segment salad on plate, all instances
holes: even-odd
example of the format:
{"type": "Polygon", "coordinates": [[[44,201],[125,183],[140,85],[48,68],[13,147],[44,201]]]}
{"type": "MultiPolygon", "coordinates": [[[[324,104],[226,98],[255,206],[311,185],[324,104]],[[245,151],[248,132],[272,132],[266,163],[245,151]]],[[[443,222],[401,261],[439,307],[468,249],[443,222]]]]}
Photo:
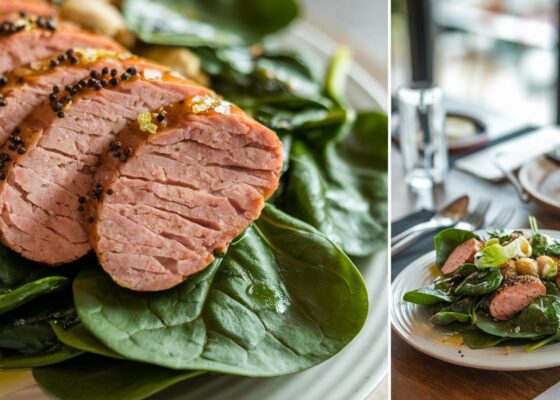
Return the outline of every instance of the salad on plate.
{"type": "Polygon", "coordinates": [[[528,352],[560,339],[560,279],[558,275],[560,256],[560,242],[539,231],[535,217],[530,217],[531,231],[489,229],[482,235],[469,231],[451,228],[442,231],[435,236],[434,242],[436,254],[435,270],[438,277],[428,286],[405,293],[403,300],[427,307],[430,314],[429,322],[434,326],[447,326],[459,333],[467,346],[473,349],[489,348],[501,344],[524,345],[528,352]]]}

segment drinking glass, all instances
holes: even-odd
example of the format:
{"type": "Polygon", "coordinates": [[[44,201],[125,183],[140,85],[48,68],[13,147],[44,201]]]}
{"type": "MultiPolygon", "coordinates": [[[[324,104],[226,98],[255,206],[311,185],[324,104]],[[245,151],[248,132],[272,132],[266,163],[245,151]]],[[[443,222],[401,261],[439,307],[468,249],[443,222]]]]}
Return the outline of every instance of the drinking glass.
{"type": "Polygon", "coordinates": [[[443,182],[448,171],[448,154],[447,139],[445,129],[445,113],[442,90],[438,87],[429,85],[417,85],[413,87],[404,87],[398,90],[398,102],[400,122],[400,144],[403,157],[405,180],[412,188],[423,189],[430,188],[443,182]]]}

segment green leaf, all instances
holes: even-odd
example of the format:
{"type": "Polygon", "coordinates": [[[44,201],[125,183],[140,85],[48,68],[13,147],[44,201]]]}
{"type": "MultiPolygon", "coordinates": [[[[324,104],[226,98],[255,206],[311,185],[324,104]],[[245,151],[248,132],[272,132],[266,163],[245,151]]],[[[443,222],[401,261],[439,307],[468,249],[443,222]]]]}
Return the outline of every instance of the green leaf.
{"type": "Polygon", "coordinates": [[[46,297],[39,302],[35,301],[10,313],[6,314],[0,318],[0,368],[28,368],[56,363],[66,360],[81,354],[80,351],[62,345],[58,340],[49,325],[49,321],[55,319],[65,319],[73,312],[68,309],[68,301],[72,299],[68,293],[66,299],[58,298],[46,297]]]}
{"type": "Polygon", "coordinates": [[[42,368],[33,369],[33,375],[38,384],[52,395],[61,400],[142,400],[164,389],[182,381],[201,375],[204,372],[194,371],[179,371],[150,365],[127,361],[110,359],[91,355],[86,355],[64,363],[42,368]]]}
{"type": "MultiPolygon", "coordinates": [[[[380,119],[376,113],[359,114],[356,127],[363,128],[377,127],[382,129],[366,132],[356,131],[357,141],[361,141],[361,155],[369,153],[369,165],[354,163],[364,159],[356,156],[352,146],[338,145],[332,136],[327,138],[327,143],[322,151],[313,152],[312,148],[302,140],[294,140],[284,195],[279,203],[282,209],[294,216],[314,226],[343,248],[349,254],[355,256],[367,256],[386,245],[387,200],[386,163],[381,160],[376,150],[367,150],[385,146],[387,129],[382,133],[383,124],[368,123],[367,121],[380,119]]],[[[318,137],[314,142],[320,142],[318,137]]]]}
{"type": "Polygon", "coordinates": [[[0,295],[0,315],[13,310],[27,303],[40,296],[57,292],[62,290],[69,286],[70,280],[66,277],[54,276],[50,276],[33,281],[22,285],[9,292],[0,295]]]}
{"type": "Polygon", "coordinates": [[[491,335],[479,330],[468,330],[461,333],[464,341],[470,349],[483,349],[487,348],[494,347],[508,339],[507,338],[491,335]]]}
{"type": "Polygon", "coordinates": [[[0,353],[0,369],[23,369],[47,366],[59,363],[73,358],[79,356],[84,353],[77,350],[64,346],[59,345],[46,352],[30,355],[11,355],[5,356],[0,353]]]}
{"type": "Polygon", "coordinates": [[[438,280],[427,286],[416,290],[407,292],[403,297],[403,300],[406,301],[422,305],[431,305],[443,302],[452,303],[457,300],[457,296],[453,293],[454,289],[452,284],[452,280],[448,279],[438,280]]]}
{"type": "Polygon", "coordinates": [[[328,70],[326,82],[326,90],[330,97],[339,104],[345,104],[345,97],[346,83],[352,61],[352,51],[347,46],[341,46],[337,48],[328,70]]]}
{"type": "Polygon", "coordinates": [[[225,255],[201,273],[172,289],[159,293],[139,293],[120,288],[98,268],[88,268],[82,271],[74,281],[74,298],[81,321],[104,345],[127,358],[172,368],[196,369],[251,376],[273,376],[301,371],[328,359],[342,349],[360,331],[367,314],[367,292],[360,274],[345,254],[312,227],[282,213],[271,206],[267,206],[258,220],[246,230],[245,234],[231,245],[225,255]]]}
{"type": "Polygon", "coordinates": [[[478,236],[472,232],[453,228],[448,228],[438,233],[434,238],[434,245],[436,252],[436,265],[441,268],[453,250],[461,244],[473,238],[478,238],[478,236]]]}
{"type": "Polygon", "coordinates": [[[465,324],[469,323],[471,319],[470,312],[473,303],[470,298],[463,298],[450,305],[444,307],[439,310],[429,319],[431,323],[436,326],[442,326],[450,324],[454,322],[459,322],[465,324]]]}
{"type": "Polygon", "coordinates": [[[72,327],[64,327],[64,324],[59,321],[50,321],[50,325],[59,341],[69,347],[86,352],[113,358],[122,358],[122,357],[107,347],[88,331],[83,324],[79,324],[72,327]]]}
{"type": "Polygon", "coordinates": [[[560,314],[560,298],[553,296],[541,296],[535,300],[515,317],[509,320],[503,321],[495,321],[483,308],[477,311],[476,324],[478,328],[487,333],[496,336],[508,338],[537,338],[542,336],[555,334],[559,328],[560,314]]]}
{"type": "Polygon", "coordinates": [[[484,295],[492,292],[499,287],[503,279],[500,269],[493,268],[487,270],[474,272],[466,277],[457,287],[455,291],[456,295],[469,296],[475,296],[484,295]]]}
{"type": "Polygon", "coordinates": [[[232,0],[228,1],[210,0],[126,0],[123,6],[123,13],[128,27],[147,43],[184,46],[207,46],[220,47],[249,45],[263,40],[265,36],[276,32],[286,27],[298,16],[299,11],[298,2],[294,0],[232,0]]]}
{"type": "Polygon", "coordinates": [[[479,268],[498,268],[509,260],[508,256],[501,245],[497,244],[495,244],[488,246],[484,247],[480,252],[480,256],[475,260],[475,265],[479,268]]]}

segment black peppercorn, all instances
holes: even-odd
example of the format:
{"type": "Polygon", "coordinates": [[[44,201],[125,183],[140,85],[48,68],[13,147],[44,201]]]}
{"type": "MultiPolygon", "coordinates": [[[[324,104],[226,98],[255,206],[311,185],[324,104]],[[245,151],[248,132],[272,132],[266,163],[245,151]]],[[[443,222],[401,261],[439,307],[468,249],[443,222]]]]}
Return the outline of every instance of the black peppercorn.
{"type": "Polygon", "coordinates": [[[79,60],[76,56],[70,56],[69,59],[70,63],[72,64],[76,64],[80,61],[79,60]]]}
{"type": "Polygon", "coordinates": [[[56,85],[54,85],[52,89],[52,92],[56,94],[59,92],[59,87],[56,85]]]}
{"type": "Polygon", "coordinates": [[[109,82],[112,86],[116,86],[118,85],[118,81],[117,78],[111,78],[109,81],[109,82]]]}
{"type": "Polygon", "coordinates": [[[54,59],[50,61],[50,66],[54,68],[55,67],[59,65],[59,64],[58,60],[54,59]]]}
{"type": "Polygon", "coordinates": [[[86,198],[84,196],[80,196],[78,199],[78,201],[80,204],[84,204],[86,202],[86,198]]]}
{"type": "Polygon", "coordinates": [[[112,195],[114,193],[113,189],[108,189],[106,193],[109,195],[112,195]]]}
{"type": "Polygon", "coordinates": [[[107,67],[103,67],[101,71],[101,72],[103,75],[107,75],[109,72],[109,68],[107,67]]]}
{"type": "Polygon", "coordinates": [[[10,156],[6,153],[1,153],[0,155],[0,159],[5,162],[7,162],[11,161],[11,160],[10,156]]]}
{"type": "Polygon", "coordinates": [[[85,209],[83,205],[81,205],[78,207],[78,211],[84,211],[85,209]]]}
{"type": "Polygon", "coordinates": [[[90,74],[91,78],[98,79],[100,78],[100,76],[99,72],[94,70],[95,71],[91,71],[90,74]]]}
{"type": "Polygon", "coordinates": [[[127,69],[127,73],[129,73],[131,75],[136,75],[137,73],[137,69],[134,67],[130,67],[127,69]]]}
{"type": "Polygon", "coordinates": [[[92,217],[88,217],[87,221],[89,222],[87,223],[93,223],[94,222],[94,218],[92,217]]]}
{"type": "Polygon", "coordinates": [[[7,104],[6,100],[2,97],[0,97],[0,107],[3,107],[7,105],[7,104]]]}
{"type": "Polygon", "coordinates": [[[111,72],[111,76],[115,77],[118,73],[119,72],[115,69],[112,69],[111,72]]]}
{"type": "Polygon", "coordinates": [[[7,78],[5,77],[0,77],[0,87],[1,87],[5,86],[8,82],[7,78]]]}
{"type": "Polygon", "coordinates": [[[160,113],[159,113],[156,118],[159,123],[160,121],[160,123],[164,121],[165,119],[165,115],[164,115],[160,113]]]}
{"type": "Polygon", "coordinates": [[[58,118],[64,118],[65,114],[63,111],[58,111],[57,114],[56,114],[58,118]]]}
{"type": "Polygon", "coordinates": [[[126,72],[125,72],[121,74],[121,79],[125,81],[129,79],[130,77],[128,73],[126,72]]]}
{"type": "Polygon", "coordinates": [[[18,147],[17,149],[17,153],[21,155],[23,155],[25,153],[26,149],[23,147],[18,147]]]}

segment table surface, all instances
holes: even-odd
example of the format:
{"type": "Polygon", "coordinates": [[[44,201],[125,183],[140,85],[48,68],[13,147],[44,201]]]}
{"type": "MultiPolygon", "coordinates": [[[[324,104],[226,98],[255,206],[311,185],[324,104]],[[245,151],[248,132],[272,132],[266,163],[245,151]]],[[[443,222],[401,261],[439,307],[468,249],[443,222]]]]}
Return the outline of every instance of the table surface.
{"type": "MultiPolygon", "coordinates": [[[[392,399],[397,400],[405,399],[430,400],[474,399],[478,400],[493,399],[521,400],[532,399],[560,380],[560,367],[541,370],[521,372],[500,372],[480,370],[456,366],[432,358],[414,349],[405,342],[393,331],[391,339],[391,359],[392,399]]],[[[507,227],[513,228],[528,228],[528,215],[535,215],[542,229],[560,229],[560,215],[554,215],[532,203],[524,204],[519,200],[513,187],[507,183],[490,183],[452,168],[444,185],[433,193],[414,194],[404,184],[400,152],[394,147],[392,152],[391,169],[392,220],[394,221],[424,206],[438,208],[449,201],[463,194],[468,194],[474,204],[479,199],[485,198],[492,201],[487,222],[504,207],[515,207],[516,214],[507,227]]]]}

